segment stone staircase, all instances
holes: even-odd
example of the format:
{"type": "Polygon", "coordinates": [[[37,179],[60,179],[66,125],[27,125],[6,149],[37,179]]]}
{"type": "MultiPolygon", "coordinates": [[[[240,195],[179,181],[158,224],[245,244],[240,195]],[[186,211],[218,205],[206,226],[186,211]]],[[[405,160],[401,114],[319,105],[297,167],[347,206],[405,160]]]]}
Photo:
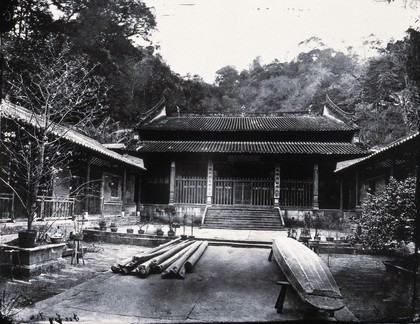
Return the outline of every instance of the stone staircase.
{"type": "Polygon", "coordinates": [[[261,207],[249,206],[245,207],[229,206],[213,206],[208,208],[203,226],[203,228],[224,229],[242,229],[265,230],[279,230],[284,229],[278,210],[271,207],[261,207]]]}

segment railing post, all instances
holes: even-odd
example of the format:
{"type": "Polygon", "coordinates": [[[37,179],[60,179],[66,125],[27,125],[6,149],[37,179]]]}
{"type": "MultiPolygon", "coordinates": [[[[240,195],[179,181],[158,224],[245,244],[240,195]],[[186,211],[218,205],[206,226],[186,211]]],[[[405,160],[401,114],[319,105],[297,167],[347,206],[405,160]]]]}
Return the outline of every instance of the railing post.
{"type": "Polygon", "coordinates": [[[44,201],[44,196],[41,197],[40,213],[41,214],[40,217],[42,219],[44,219],[44,208],[45,210],[44,201]]]}

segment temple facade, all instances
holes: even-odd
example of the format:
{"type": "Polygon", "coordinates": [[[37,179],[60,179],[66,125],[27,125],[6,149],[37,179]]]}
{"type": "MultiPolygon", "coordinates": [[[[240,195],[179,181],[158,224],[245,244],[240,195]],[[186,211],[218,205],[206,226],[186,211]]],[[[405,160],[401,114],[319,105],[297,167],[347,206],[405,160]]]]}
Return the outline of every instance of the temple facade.
{"type": "MultiPolygon", "coordinates": [[[[316,211],[340,213],[340,178],[334,173],[337,162],[364,156],[368,153],[357,144],[358,129],[345,115],[334,105],[326,105],[320,114],[297,113],[284,115],[258,116],[167,116],[164,105],[159,105],[147,113],[138,126],[138,140],[132,142],[124,149],[125,153],[141,157],[147,170],[142,177],[139,197],[142,214],[149,218],[165,214],[168,207],[178,215],[194,215],[196,221],[205,226],[216,209],[233,210],[241,209],[244,214],[248,209],[259,210],[268,213],[274,210],[283,224],[286,219],[301,219],[305,213],[316,211]]],[[[233,212],[231,217],[239,217],[233,212]]]]}

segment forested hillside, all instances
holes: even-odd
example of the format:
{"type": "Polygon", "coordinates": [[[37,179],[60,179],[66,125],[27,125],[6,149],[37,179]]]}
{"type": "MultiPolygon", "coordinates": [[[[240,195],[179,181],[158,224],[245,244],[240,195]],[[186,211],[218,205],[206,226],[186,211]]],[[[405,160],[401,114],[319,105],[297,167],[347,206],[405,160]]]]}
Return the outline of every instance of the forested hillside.
{"type": "MultiPolygon", "coordinates": [[[[264,65],[256,57],[247,70],[239,71],[233,66],[225,66],[216,71],[217,77],[214,84],[206,84],[200,76],[181,76],[173,72],[162,57],[156,54],[153,46],[139,46],[139,38],[146,42],[156,27],[156,21],[150,9],[140,2],[133,0],[40,0],[36,1],[23,1],[13,6],[15,23],[11,30],[3,33],[1,46],[5,59],[3,81],[3,96],[14,102],[42,110],[43,105],[73,104],[81,110],[90,110],[101,113],[92,114],[89,124],[78,125],[85,133],[103,142],[116,141],[124,129],[134,127],[140,115],[152,107],[164,96],[169,114],[277,114],[302,110],[316,113],[325,103],[326,94],[343,110],[354,113],[354,120],[361,128],[361,139],[370,146],[387,143],[416,130],[418,117],[416,111],[420,106],[420,34],[418,30],[408,30],[405,38],[378,48],[378,56],[362,62],[350,49],[347,53],[338,52],[333,49],[320,47],[299,55],[291,62],[274,61],[264,65]],[[67,101],[61,100],[68,91],[70,75],[73,83],[78,74],[89,86],[82,102],[78,102],[76,97],[67,101]]],[[[68,122],[75,122],[78,116],[68,116],[68,122]]]]}

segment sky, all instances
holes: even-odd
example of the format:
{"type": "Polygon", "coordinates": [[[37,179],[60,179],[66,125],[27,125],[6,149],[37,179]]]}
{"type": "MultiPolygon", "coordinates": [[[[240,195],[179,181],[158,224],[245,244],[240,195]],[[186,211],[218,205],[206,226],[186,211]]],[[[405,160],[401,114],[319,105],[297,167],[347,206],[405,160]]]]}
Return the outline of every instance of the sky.
{"type": "Polygon", "coordinates": [[[315,47],[313,42],[307,46],[300,43],[316,36],[329,47],[345,52],[350,45],[362,59],[374,55],[367,46],[362,44],[367,40],[380,39],[386,44],[391,39],[398,40],[404,37],[404,32],[410,27],[419,27],[420,0],[395,0],[389,3],[385,0],[144,0],[156,15],[157,28],[152,37],[153,45],[160,47],[157,51],[174,72],[182,76],[199,74],[206,82],[213,83],[216,75],[216,71],[227,65],[234,66],[239,72],[248,68],[254,59],[260,57],[261,64],[267,64],[276,59],[281,62],[289,62],[299,54],[315,47]]]}

